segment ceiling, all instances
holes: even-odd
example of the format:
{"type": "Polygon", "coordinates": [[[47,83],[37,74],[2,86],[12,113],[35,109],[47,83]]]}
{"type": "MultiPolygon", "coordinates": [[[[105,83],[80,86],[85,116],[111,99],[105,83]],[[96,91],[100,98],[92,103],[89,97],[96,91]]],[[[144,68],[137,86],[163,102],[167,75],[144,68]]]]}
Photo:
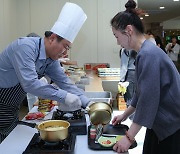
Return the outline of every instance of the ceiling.
{"type": "Polygon", "coordinates": [[[164,21],[176,18],[180,19],[180,1],[173,2],[175,1],[172,0],[137,0],[138,2],[138,8],[144,9],[143,10],[150,15],[147,17],[143,17],[143,20],[145,23],[160,22],[160,23],[164,21]],[[160,6],[164,6],[166,8],[162,10],[159,9],[160,6]]]}

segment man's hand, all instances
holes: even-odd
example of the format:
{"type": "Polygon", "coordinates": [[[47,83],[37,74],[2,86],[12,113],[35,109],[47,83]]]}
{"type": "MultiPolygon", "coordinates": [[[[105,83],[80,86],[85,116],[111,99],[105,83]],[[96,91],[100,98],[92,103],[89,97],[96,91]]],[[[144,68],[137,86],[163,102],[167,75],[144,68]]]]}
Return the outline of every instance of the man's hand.
{"type": "Polygon", "coordinates": [[[64,103],[60,103],[59,108],[60,110],[65,111],[74,111],[80,109],[81,109],[82,104],[80,98],[77,96],[73,94],[69,93],[67,93],[65,100],[65,102],[64,103]]]}

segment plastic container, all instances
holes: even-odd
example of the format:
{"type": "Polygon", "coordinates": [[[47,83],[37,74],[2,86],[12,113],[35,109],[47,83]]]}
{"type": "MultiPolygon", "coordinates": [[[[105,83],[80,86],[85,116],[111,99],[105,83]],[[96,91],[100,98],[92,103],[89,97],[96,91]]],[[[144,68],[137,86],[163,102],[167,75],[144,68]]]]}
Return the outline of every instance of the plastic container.
{"type": "Polygon", "coordinates": [[[111,92],[106,92],[108,91],[102,92],[97,92],[99,91],[95,92],[85,92],[85,97],[86,95],[89,99],[90,98],[91,101],[98,102],[105,102],[110,104],[112,99],[112,97],[111,92]]]}
{"type": "Polygon", "coordinates": [[[38,101],[38,97],[33,95],[29,93],[27,93],[27,97],[28,105],[29,112],[33,107],[34,103],[36,103],[38,101]]]}

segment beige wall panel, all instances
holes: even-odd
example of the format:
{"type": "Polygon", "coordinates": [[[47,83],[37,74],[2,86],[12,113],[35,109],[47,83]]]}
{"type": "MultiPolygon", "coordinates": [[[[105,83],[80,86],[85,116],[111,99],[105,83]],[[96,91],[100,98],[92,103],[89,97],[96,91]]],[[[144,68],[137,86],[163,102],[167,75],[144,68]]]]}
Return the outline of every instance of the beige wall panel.
{"type": "Polygon", "coordinates": [[[30,22],[31,32],[35,32],[42,36],[44,36],[44,32],[47,30],[50,30],[51,28],[54,24],[58,18],[60,11],[65,3],[67,1],[65,0],[30,0],[30,22]]]}
{"type": "Polygon", "coordinates": [[[1,23],[3,29],[2,30],[2,42],[1,51],[11,42],[15,39],[17,38],[17,20],[16,16],[17,12],[16,7],[17,5],[16,0],[4,0],[3,2],[1,1],[3,7],[2,9],[3,11],[3,15],[1,23]]]}
{"type": "Polygon", "coordinates": [[[4,9],[3,4],[4,6],[4,0],[0,0],[0,51],[1,53],[4,47],[4,23],[3,25],[4,21],[3,23],[4,18],[3,13],[4,15],[4,9]]]}
{"type": "Polygon", "coordinates": [[[79,66],[83,66],[84,63],[93,62],[97,62],[97,0],[71,0],[70,2],[78,4],[84,11],[87,15],[87,19],[84,24],[77,36],[72,46],[72,49],[70,53],[70,56],[72,60],[77,60],[79,66]]]}
{"type": "Polygon", "coordinates": [[[22,37],[25,36],[31,32],[30,27],[30,0],[17,0],[17,27],[18,37],[22,37]]]}
{"type": "Polygon", "coordinates": [[[120,62],[119,53],[120,47],[121,46],[117,45],[117,42],[112,32],[110,24],[110,21],[117,12],[121,11],[122,6],[124,6],[125,2],[125,1],[114,0],[113,3],[111,1],[107,0],[98,0],[98,62],[105,62],[110,63],[110,67],[120,67],[120,62]]]}

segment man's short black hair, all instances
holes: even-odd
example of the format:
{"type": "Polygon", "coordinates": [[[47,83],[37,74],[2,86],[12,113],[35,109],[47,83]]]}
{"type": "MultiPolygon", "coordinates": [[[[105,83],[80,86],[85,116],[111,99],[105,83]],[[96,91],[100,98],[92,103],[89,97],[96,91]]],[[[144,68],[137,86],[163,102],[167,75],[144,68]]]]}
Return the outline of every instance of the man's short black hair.
{"type": "MultiPolygon", "coordinates": [[[[45,31],[45,37],[47,37],[47,38],[51,36],[53,33],[54,32],[49,31],[45,31]]],[[[57,38],[58,43],[59,42],[64,39],[64,38],[56,34],[57,38]]]]}

